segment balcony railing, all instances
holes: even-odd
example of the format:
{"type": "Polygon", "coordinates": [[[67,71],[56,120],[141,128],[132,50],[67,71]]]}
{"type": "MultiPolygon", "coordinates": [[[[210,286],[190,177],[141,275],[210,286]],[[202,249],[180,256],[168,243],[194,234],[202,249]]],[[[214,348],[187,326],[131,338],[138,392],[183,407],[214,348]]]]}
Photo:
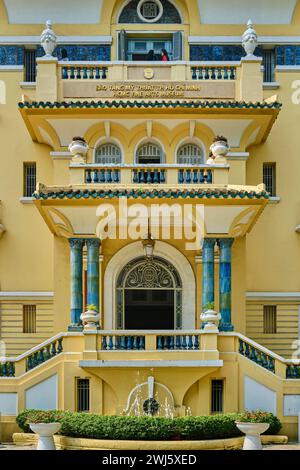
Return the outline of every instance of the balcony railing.
{"type": "Polygon", "coordinates": [[[100,351],[145,351],[149,350],[164,351],[198,351],[200,350],[202,330],[187,331],[183,330],[150,332],[146,331],[116,331],[99,332],[100,339],[99,341],[100,351]]]}
{"type": "Polygon", "coordinates": [[[164,79],[168,78],[172,80],[227,80],[234,81],[237,77],[237,67],[240,62],[203,62],[199,63],[193,62],[159,62],[155,61],[149,62],[120,62],[120,61],[100,63],[101,62],[81,62],[60,62],[59,66],[61,70],[60,75],[63,80],[122,80],[131,79],[131,72],[140,68],[151,67],[160,67],[161,72],[156,70],[155,80],[164,79]]]}
{"type": "Polygon", "coordinates": [[[236,80],[236,66],[229,66],[211,65],[203,65],[191,66],[192,80],[236,80]]]}
{"type": "Polygon", "coordinates": [[[63,352],[63,341],[65,334],[62,333],[58,335],[35,347],[23,354],[17,357],[5,358],[0,358],[0,377],[14,377],[31,370],[63,352]]]}
{"type": "Polygon", "coordinates": [[[216,172],[220,172],[228,171],[228,165],[206,165],[196,166],[174,165],[105,165],[89,164],[82,166],[71,165],[71,171],[77,173],[84,170],[84,179],[79,183],[94,184],[174,184],[178,185],[189,184],[216,184],[215,177],[216,172]]]}

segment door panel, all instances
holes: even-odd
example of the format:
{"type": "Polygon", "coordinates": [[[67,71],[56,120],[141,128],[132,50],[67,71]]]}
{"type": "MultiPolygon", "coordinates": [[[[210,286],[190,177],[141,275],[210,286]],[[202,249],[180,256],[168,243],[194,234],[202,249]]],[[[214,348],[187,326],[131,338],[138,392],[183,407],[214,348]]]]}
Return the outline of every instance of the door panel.
{"type": "Polygon", "coordinates": [[[124,328],[129,330],[132,329],[149,329],[153,330],[174,329],[174,291],[170,290],[125,290],[125,317],[124,328]]]}

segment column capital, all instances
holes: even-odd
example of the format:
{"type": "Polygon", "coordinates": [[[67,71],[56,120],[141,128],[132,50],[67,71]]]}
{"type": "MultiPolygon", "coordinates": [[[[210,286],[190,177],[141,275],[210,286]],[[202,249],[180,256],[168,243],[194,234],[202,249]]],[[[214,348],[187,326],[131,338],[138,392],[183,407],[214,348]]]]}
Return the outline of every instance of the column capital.
{"type": "Polygon", "coordinates": [[[221,239],[217,239],[217,243],[220,248],[231,248],[234,242],[234,238],[219,238],[221,239]]]}
{"type": "Polygon", "coordinates": [[[217,241],[216,238],[204,238],[203,241],[202,249],[207,247],[208,248],[214,248],[215,245],[217,241]]]}
{"type": "Polygon", "coordinates": [[[82,249],[85,243],[85,240],[80,238],[69,238],[69,243],[71,248],[77,248],[82,249]]]}
{"type": "Polygon", "coordinates": [[[92,246],[98,248],[96,247],[100,247],[101,243],[101,240],[98,238],[89,238],[85,240],[86,242],[87,247],[92,246]]]}

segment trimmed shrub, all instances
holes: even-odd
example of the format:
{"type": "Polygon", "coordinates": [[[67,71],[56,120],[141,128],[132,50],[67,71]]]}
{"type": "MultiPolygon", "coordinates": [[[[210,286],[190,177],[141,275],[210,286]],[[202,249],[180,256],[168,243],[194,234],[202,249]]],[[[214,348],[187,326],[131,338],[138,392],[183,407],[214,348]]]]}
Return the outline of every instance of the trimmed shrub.
{"type": "Polygon", "coordinates": [[[272,414],[258,411],[249,413],[235,413],[220,415],[191,417],[191,416],[174,418],[154,417],[103,416],[94,414],[59,411],[49,411],[25,410],[18,415],[17,423],[24,432],[31,432],[29,424],[33,422],[61,422],[62,426],[60,432],[63,436],[97,439],[130,440],[179,440],[205,440],[230,438],[242,435],[235,425],[235,421],[248,420],[255,422],[270,422],[270,427],[266,434],[273,435],[278,433],[281,428],[281,422],[272,414]]]}

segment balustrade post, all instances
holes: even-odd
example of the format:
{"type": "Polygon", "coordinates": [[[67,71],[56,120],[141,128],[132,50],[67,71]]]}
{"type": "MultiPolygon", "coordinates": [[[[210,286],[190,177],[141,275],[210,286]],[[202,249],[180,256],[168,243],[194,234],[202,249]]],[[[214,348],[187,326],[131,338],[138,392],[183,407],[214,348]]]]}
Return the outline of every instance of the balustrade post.
{"type": "Polygon", "coordinates": [[[82,290],[83,282],[83,247],[86,240],[80,239],[70,238],[69,242],[71,250],[70,256],[71,266],[71,323],[68,329],[70,331],[76,331],[81,330],[80,320],[80,316],[83,310],[83,288],[82,290]]]}
{"type": "Polygon", "coordinates": [[[224,238],[218,240],[218,244],[220,249],[220,270],[219,287],[220,305],[221,321],[219,327],[220,331],[233,331],[234,328],[231,322],[231,279],[232,251],[232,247],[234,240],[233,238],[224,238]]]}

